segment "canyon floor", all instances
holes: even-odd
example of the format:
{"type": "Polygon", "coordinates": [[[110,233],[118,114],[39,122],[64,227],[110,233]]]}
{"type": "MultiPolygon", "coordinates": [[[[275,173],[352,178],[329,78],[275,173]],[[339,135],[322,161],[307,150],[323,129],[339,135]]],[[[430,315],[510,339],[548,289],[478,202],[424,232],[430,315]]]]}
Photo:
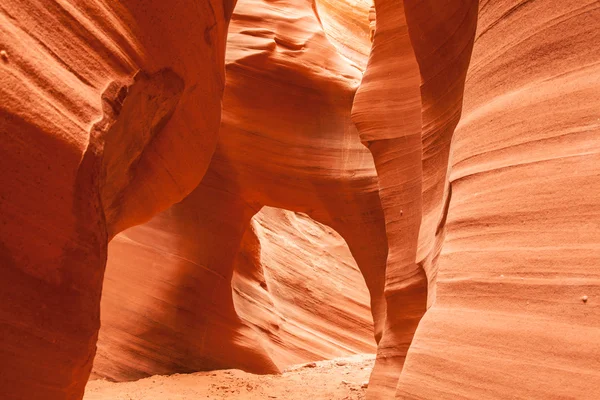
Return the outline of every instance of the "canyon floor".
{"type": "Polygon", "coordinates": [[[365,398],[366,388],[364,384],[368,381],[374,361],[374,354],[360,354],[354,356],[298,365],[288,368],[280,375],[254,375],[238,370],[225,370],[166,376],[155,376],[132,382],[115,383],[102,380],[89,381],[84,400],[172,400],[233,399],[256,400],[262,399],[309,400],[359,400],[365,398]]]}

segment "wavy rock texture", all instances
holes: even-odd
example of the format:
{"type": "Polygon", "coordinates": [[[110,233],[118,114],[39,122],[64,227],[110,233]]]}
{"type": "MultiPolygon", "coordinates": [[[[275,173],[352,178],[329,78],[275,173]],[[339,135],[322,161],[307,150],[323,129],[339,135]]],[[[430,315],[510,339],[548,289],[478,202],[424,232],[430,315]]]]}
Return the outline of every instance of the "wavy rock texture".
{"type": "Polygon", "coordinates": [[[412,338],[420,318],[435,299],[437,260],[443,244],[445,220],[451,195],[446,181],[451,137],[460,117],[465,76],[470,59],[477,18],[477,3],[473,1],[446,2],[406,0],[402,2],[376,1],[376,16],[371,8],[369,19],[376,20],[376,32],[367,70],[353,105],[353,116],[363,141],[372,153],[378,170],[381,197],[386,217],[386,228],[390,249],[386,273],[386,295],[387,307],[386,326],[369,388],[369,398],[392,397],[412,338]]]}
{"type": "Polygon", "coordinates": [[[80,399],[92,365],[99,322],[100,296],[108,239],[122,229],[144,221],[187,195],[200,181],[214,150],[220,118],[220,105],[224,81],[224,50],[227,22],[233,3],[180,1],[176,6],[161,2],[114,1],[109,4],[102,1],[7,1],[0,6],[0,114],[0,256],[2,268],[0,283],[0,382],[3,399],[80,399]]]}
{"type": "MultiPolygon", "coordinates": [[[[130,229],[117,236],[110,246],[102,304],[102,323],[93,375],[119,381],[137,379],[150,375],[229,368],[236,368],[258,373],[275,373],[290,365],[314,360],[374,351],[373,328],[369,305],[369,295],[356,264],[343,239],[332,230],[303,215],[265,207],[248,225],[237,257],[233,251],[235,270],[228,271],[220,253],[215,255],[215,246],[220,246],[228,229],[226,219],[219,215],[213,220],[201,213],[203,199],[192,196],[144,225],[130,229]],[[207,246],[203,248],[196,243],[200,237],[207,246]],[[213,235],[218,225],[223,235],[213,235]],[[212,234],[215,240],[206,240],[212,234]]],[[[211,203],[207,210],[217,211],[215,205],[211,203]]]]}
{"type": "Polygon", "coordinates": [[[233,283],[235,308],[239,316],[263,337],[261,342],[270,357],[280,370],[294,364],[325,358],[329,359],[350,354],[375,352],[375,342],[373,338],[373,319],[370,312],[370,296],[361,273],[344,240],[331,228],[315,222],[304,214],[265,207],[253,218],[250,229],[246,231],[235,265],[233,283]]]}
{"type": "Polygon", "coordinates": [[[496,398],[594,399],[600,395],[600,315],[598,311],[600,243],[597,198],[599,192],[600,126],[598,107],[600,89],[599,38],[600,10],[597,2],[554,1],[495,2],[481,1],[477,34],[465,89],[463,118],[456,131],[452,147],[450,184],[453,190],[447,217],[447,233],[438,267],[436,302],[420,323],[398,386],[397,398],[475,399],[496,398]]]}
{"type": "Polygon", "coordinates": [[[247,208],[258,210],[263,205],[305,213],[313,219],[334,229],[345,239],[364,277],[371,296],[371,306],[375,322],[375,337],[380,338],[384,319],[383,283],[387,246],[382,209],[378,191],[377,176],[372,157],[360,142],[350,115],[351,104],[361,76],[361,70],[340,55],[327,39],[310,3],[294,1],[276,3],[248,0],[238,4],[231,24],[227,53],[227,88],[224,99],[223,119],[218,146],[203,184],[211,188],[222,188],[226,195],[236,197],[247,208]],[[252,15],[261,15],[264,19],[259,21],[252,15]],[[274,112],[279,118],[271,118],[274,112]]]}
{"type": "Polygon", "coordinates": [[[369,399],[600,398],[600,314],[597,300],[600,294],[600,215],[598,209],[600,146],[600,10],[597,1],[375,0],[376,30],[371,39],[374,12],[367,0],[241,0],[233,14],[225,57],[225,40],[233,1],[176,2],[7,0],[0,5],[0,248],[0,388],[7,399],[80,399],[94,358],[99,319],[100,295],[109,240],[113,238],[103,306],[103,328],[95,375],[128,380],[149,374],[234,366],[261,373],[276,372],[290,363],[371,350],[369,302],[378,354],[367,393],[369,399]],[[361,274],[367,287],[357,295],[348,288],[361,274]]]}
{"type": "Polygon", "coordinates": [[[352,113],[352,117],[360,133],[360,137],[372,153],[378,174],[381,200],[385,216],[389,252],[385,277],[385,297],[387,309],[382,339],[380,343],[368,393],[371,398],[381,398],[392,395],[414,332],[426,308],[427,281],[423,268],[416,263],[417,244],[423,206],[422,201],[423,173],[422,160],[423,148],[421,138],[421,105],[419,68],[410,41],[402,2],[380,1],[375,3],[377,15],[377,23],[372,50],[364,77],[355,98],[352,113]]]}
{"type": "Polygon", "coordinates": [[[188,198],[148,224],[134,228],[118,237],[113,247],[104,298],[103,328],[95,374],[119,380],[132,379],[151,374],[235,367],[261,373],[275,372],[292,363],[374,349],[370,337],[380,338],[384,316],[383,283],[387,244],[374,164],[368,150],[361,144],[349,114],[353,97],[361,76],[360,70],[347,59],[340,56],[328,40],[310,2],[278,2],[246,0],[239,3],[232,18],[227,51],[227,82],[223,105],[223,119],[217,149],[204,180],[188,198]],[[341,251],[340,239],[332,239],[332,231],[305,218],[271,210],[254,223],[255,229],[247,230],[251,219],[265,205],[303,213],[337,231],[344,239],[351,253],[341,251]],[[140,300],[127,309],[128,319],[119,316],[126,294],[139,284],[137,276],[151,266],[157,267],[131,296],[140,300]],[[356,261],[369,290],[370,299],[350,290],[352,283],[364,279],[345,271],[356,261]],[[371,307],[375,321],[375,334],[366,314],[371,307]],[[320,239],[328,253],[313,243],[320,239]],[[232,298],[231,281],[233,276],[236,299],[232,298]],[[314,293],[308,282],[318,283],[314,293]],[[309,265],[319,269],[311,276],[309,265]],[[293,256],[290,242],[298,246],[293,256]],[[291,238],[282,243],[282,234],[291,238]],[[328,292],[339,293],[335,300],[328,292]]]}
{"type": "Polygon", "coordinates": [[[357,65],[363,70],[365,69],[371,49],[370,28],[366,17],[373,5],[372,0],[314,0],[315,11],[319,20],[328,39],[335,47],[341,55],[357,65]]]}

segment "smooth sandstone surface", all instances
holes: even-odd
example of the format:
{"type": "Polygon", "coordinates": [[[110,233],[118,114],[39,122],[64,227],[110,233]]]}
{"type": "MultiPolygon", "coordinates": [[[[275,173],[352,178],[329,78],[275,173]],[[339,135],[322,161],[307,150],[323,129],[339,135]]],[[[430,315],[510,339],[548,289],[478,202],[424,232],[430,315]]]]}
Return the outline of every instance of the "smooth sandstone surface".
{"type": "Polygon", "coordinates": [[[304,214],[266,207],[252,219],[251,228],[246,231],[236,260],[233,280],[234,304],[238,315],[262,336],[262,345],[280,371],[286,370],[290,365],[321,359],[327,359],[359,353],[374,353],[376,344],[373,335],[373,320],[370,310],[370,296],[359,269],[345,241],[331,228],[315,222],[304,214]],[[260,253],[261,264],[257,265],[256,254],[260,253]]]}
{"type": "Polygon", "coordinates": [[[277,373],[290,364],[378,349],[366,395],[367,399],[595,399],[600,397],[600,235],[600,138],[600,7],[597,1],[375,0],[261,0],[178,2],[7,0],[0,7],[0,396],[8,399],[80,400],[93,363],[93,376],[126,381],[150,375],[235,367],[257,373],[277,373]]]}
{"type": "Polygon", "coordinates": [[[383,320],[383,282],[387,245],[375,169],[369,152],[360,142],[350,116],[353,95],[360,81],[361,71],[352,61],[339,55],[327,38],[310,2],[277,2],[245,0],[238,3],[230,23],[226,62],[227,78],[219,143],[205,178],[190,196],[147,224],[129,230],[116,237],[110,251],[103,300],[102,328],[94,376],[126,381],[149,375],[223,368],[238,368],[257,373],[275,373],[291,363],[373,351],[374,338],[379,336],[383,320]],[[305,213],[304,217],[268,208],[256,215],[264,205],[305,213]],[[371,307],[377,320],[377,332],[373,332],[371,307]]]}
{"type": "Polygon", "coordinates": [[[80,399],[92,365],[99,323],[100,297],[108,240],[122,229],[145,221],[187,195],[200,181],[216,145],[224,80],[224,52],[227,24],[233,5],[230,1],[178,2],[177,6],[162,2],[113,1],[6,1],[0,7],[0,240],[0,387],[2,399],[80,399]]]}
{"type": "Polygon", "coordinates": [[[369,397],[376,398],[392,396],[403,364],[405,355],[419,321],[426,309],[427,281],[424,271],[416,262],[417,243],[422,215],[422,182],[423,174],[422,161],[420,83],[419,70],[409,39],[403,2],[380,1],[375,3],[377,18],[376,30],[366,71],[353,103],[352,115],[361,139],[372,153],[379,180],[379,191],[385,218],[386,234],[389,246],[385,276],[384,293],[387,309],[382,338],[380,343],[369,389],[369,397]]]}
{"type": "Polygon", "coordinates": [[[397,398],[475,399],[488,398],[596,399],[600,394],[600,314],[597,301],[600,289],[600,223],[598,166],[600,161],[600,63],[600,10],[598,2],[563,1],[507,2],[481,2],[474,48],[464,90],[464,111],[452,142],[450,184],[452,194],[446,221],[447,231],[438,265],[436,300],[421,322],[407,356],[397,392],[397,398]]]}
{"type": "MultiPolygon", "coordinates": [[[[359,270],[343,239],[331,229],[315,222],[305,215],[266,207],[253,218],[241,240],[239,252],[233,261],[234,271],[228,271],[223,263],[213,262],[210,253],[216,246],[199,247],[195,242],[205,234],[199,226],[209,223],[207,216],[195,211],[186,200],[146,224],[123,232],[111,241],[102,302],[102,325],[92,377],[121,381],[129,381],[152,375],[235,368],[255,373],[278,373],[293,364],[375,351],[373,327],[369,304],[369,295],[359,270]]],[[[219,216],[211,228],[222,227],[228,222],[219,216]]]]}

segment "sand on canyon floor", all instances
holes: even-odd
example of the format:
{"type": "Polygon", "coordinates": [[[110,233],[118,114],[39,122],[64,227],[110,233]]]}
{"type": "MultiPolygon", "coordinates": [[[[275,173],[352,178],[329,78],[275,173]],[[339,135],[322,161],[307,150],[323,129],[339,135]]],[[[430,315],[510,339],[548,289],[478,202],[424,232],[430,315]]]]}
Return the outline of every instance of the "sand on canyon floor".
{"type": "Polygon", "coordinates": [[[366,385],[373,366],[375,356],[371,354],[360,354],[354,356],[298,365],[288,368],[280,375],[256,375],[237,370],[225,370],[165,376],[154,376],[137,381],[116,383],[103,380],[90,381],[87,386],[84,400],[189,400],[212,399],[233,399],[256,400],[262,399],[301,400],[354,400],[365,399],[366,385]]]}

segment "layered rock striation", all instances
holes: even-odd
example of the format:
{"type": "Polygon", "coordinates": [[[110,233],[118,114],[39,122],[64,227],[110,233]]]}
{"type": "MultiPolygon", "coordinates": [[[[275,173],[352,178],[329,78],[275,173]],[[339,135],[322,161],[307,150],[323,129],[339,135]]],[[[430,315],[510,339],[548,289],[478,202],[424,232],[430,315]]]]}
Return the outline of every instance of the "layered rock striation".
{"type": "Polygon", "coordinates": [[[234,4],[228,1],[184,2],[173,5],[162,2],[113,1],[4,1],[0,7],[0,227],[0,376],[1,397],[8,399],[80,399],[93,362],[100,319],[100,298],[109,239],[121,230],[146,220],[183,198],[198,185],[214,151],[219,128],[224,77],[224,55],[227,25],[234,4]]]}
{"type": "Polygon", "coordinates": [[[403,398],[596,398],[600,396],[599,232],[600,98],[600,9],[597,1],[376,0],[374,4],[361,0],[264,0],[168,2],[9,0],[0,6],[0,272],[0,388],[5,399],[80,399],[93,364],[101,318],[102,326],[93,376],[125,381],[149,375],[233,367],[259,373],[276,373],[289,364],[374,350],[378,353],[366,396],[370,399],[403,398]]]}

